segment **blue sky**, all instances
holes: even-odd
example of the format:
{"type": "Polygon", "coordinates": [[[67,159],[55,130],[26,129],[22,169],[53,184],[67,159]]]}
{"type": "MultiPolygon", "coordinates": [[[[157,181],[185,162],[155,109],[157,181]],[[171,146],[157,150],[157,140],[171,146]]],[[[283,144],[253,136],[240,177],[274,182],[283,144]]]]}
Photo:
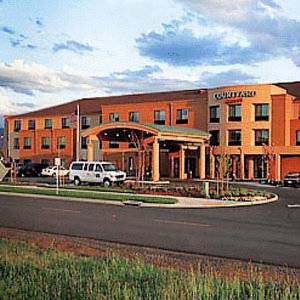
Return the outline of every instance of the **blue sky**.
{"type": "Polygon", "coordinates": [[[201,88],[244,83],[291,81],[300,80],[300,5],[297,0],[166,0],[162,1],[144,0],[50,0],[0,0],[0,114],[14,114],[84,97],[196,88],[201,88]]]}

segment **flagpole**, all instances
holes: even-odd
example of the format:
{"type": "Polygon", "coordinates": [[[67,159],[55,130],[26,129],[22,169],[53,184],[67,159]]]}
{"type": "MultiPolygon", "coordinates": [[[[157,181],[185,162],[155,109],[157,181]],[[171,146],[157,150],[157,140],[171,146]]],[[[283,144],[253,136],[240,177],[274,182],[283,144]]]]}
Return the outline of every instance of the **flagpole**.
{"type": "Polygon", "coordinates": [[[78,103],[77,105],[77,124],[76,128],[77,126],[76,139],[76,161],[79,161],[80,147],[80,107],[78,103]]]}

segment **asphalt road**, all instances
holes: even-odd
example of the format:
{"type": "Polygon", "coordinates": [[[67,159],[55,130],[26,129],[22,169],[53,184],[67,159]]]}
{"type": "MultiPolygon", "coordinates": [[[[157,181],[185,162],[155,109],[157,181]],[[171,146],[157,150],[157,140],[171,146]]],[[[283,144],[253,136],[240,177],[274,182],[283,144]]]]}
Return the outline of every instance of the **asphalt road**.
{"type": "Polygon", "coordinates": [[[196,209],[167,209],[111,206],[86,203],[79,203],[57,200],[34,199],[9,196],[0,196],[0,226],[43,232],[91,238],[121,243],[152,247],[197,254],[239,259],[278,265],[286,265],[291,267],[300,268],[300,208],[288,208],[286,204],[300,204],[300,190],[289,188],[277,188],[271,187],[270,191],[280,194],[280,201],[276,203],[258,206],[238,208],[196,209]]]}

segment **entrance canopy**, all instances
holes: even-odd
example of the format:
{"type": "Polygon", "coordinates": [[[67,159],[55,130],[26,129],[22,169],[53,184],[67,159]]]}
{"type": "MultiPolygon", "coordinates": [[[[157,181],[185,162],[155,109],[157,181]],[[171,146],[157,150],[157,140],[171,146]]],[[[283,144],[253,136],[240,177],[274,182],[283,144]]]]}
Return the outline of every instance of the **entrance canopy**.
{"type": "MultiPolygon", "coordinates": [[[[93,160],[93,141],[98,140],[133,143],[138,150],[139,158],[138,166],[142,169],[140,173],[143,174],[144,164],[144,155],[145,151],[150,144],[152,147],[152,177],[153,181],[158,181],[160,177],[160,166],[159,162],[160,158],[160,147],[171,149],[174,151],[178,151],[180,158],[180,174],[179,178],[185,178],[185,152],[187,149],[192,150],[198,150],[199,154],[199,176],[201,179],[205,177],[205,145],[210,137],[209,133],[197,129],[186,127],[160,125],[156,124],[146,124],[130,122],[115,122],[111,123],[106,123],[87,130],[82,133],[83,137],[89,137],[88,150],[88,160],[93,160]]],[[[119,150],[124,151],[124,149],[119,150]]]]}
{"type": "Polygon", "coordinates": [[[192,143],[199,143],[201,144],[207,142],[211,134],[197,129],[185,127],[174,126],[170,126],[154,124],[146,124],[130,122],[113,122],[111,123],[106,123],[87,130],[81,134],[85,137],[96,136],[98,139],[110,141],[130,142],[133,134],[146,141],[147,140],[151,143],[151,139],[155,138],[159,140],[169,141],[174,141],[192,143]]]}

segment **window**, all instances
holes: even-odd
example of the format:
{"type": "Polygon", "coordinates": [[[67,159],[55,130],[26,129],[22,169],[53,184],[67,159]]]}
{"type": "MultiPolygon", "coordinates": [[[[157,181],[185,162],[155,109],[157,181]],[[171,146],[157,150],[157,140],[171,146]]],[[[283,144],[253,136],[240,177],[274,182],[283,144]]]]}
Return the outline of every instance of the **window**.
{"type": "Polygon", "coordinates": [[[300,146],[300,130],[297,130],[296,133],[296,145],[300,146]]]}
{"type": "Polygon", "coordinates": [[[269,119],[269,104],[255,104],[255,121],[268,121],[269,119]]]}
{"type": "Polygon", "coordinates": [[[89,163],[89,168],[88,169],[89,171],[93,171],[94,167],[95,164],[91,163],[90,165],[89,163]]]}
{"type": "Polygon", "coordinates": [[[49,167],[50,163],[49,165],[49,159],[41,159],[41,164],[48,165],[49,167]]]}
{"type": "Polygon", "coordinates": [[[31,163],[31,159],[24,159],[23,161],[24,165],[32,164],[31,163]]]}
{"type": "Polygon", "coordinates": [[[58,148],[60,149],[64,149],[66,146],[66,137],[64,136],[60,136],[62,137],[58,137],[58,148]]]}
{"type": "Polygon", "coordinates": [[[269,130],[265,129],[261,129],[263,130],[255,130],[255,146],[261,146],[265,144],[266,145],[270,144],[269,143],[269,130]]]}
{"type": "Polygon", "coordinates": [[[213,130],[208,132],[211,134],[210,141],[210,145],[213,146],[218,146],[220,143],[220,134],[219,130],[213,130]]]}
{"type": "Polygon", "coordinates": [[[72,164],[72,168],[71,166],[72,170],[82,170],[83,168],[83,163],[76,163],[72,164]]]}
{"type": "Polygon", "coordinates": [[[231,146],[240,146],[241,144],[241,130],[229,130],[228,133],[228,145],[231,146]]]}
{"type": "Polygon", "coordinates": [[[35,120],[29,120],[28,123],[28,130],[35,130],[35,120]]]}
{"type": "Polygon", "coordinates": [[[119,113],[110,113],[109,116],[109,121],[112,122],[119,122],[120,120],[120,118],[119,113]]]}
{"type": "Polygon", "coordinates": [[[102,172],[103,171],[101,165],[100,164],[96,164],[96,166],[95,171],[98,172],[102,172]]]}
{"type": "Polygon", "coordinates": [[[178,109],[176,112],[176,124],[188,124],[188,109],[178,109]]]}
{"type": "Polygon", "coordinates": [[[129,142],[128,144],[128,148],[136,148],[136,143],[132,142],[129,142]]]}
{"type": "Polygon", "coordinates": [[[61,119],[62,124],[62,128],[69,128],[70,126],[70,118],[66,117],[61,119]]]}
{"type": "Polygon", "coordinates": [[[52,119],[45,119],[45,125],[44,123],[45,127],[44,125],[45,129],[52,129],[52,119]]]}
{"type": "Polygon", "coordinates": [[[41,148],[44,149],[49,149],[50,147],[49,137],[42,137],[41,140],[41,148]]]}
{"type": "Polygon", "coordinates": [[[229,110],[228,121],[241,121],[241,104],[237,104],[233,105],[229,105],[229,110]]]}
{"type": "Polygon", "coordinates": [[[99,124],[102,124],[103,120],[102,119],[102,112],[100,112],[99,115],[99,124]]]}
{"type": "Polygon", "coordinates": [[[31,137],[24,137],[24,144],[23,149],[31,149],[31,137]]]}
{"type": "Polygon", "coordinates": [[[17,132],[21,130],[21,120],[14,120],[14,131],[17,132]]]}
{"type": "Polygon", "coordinates": [[[14,138],[14,149],[17,149],[15,150],[20,149],[19,140],[19,138],[14,138]]]}
{"type": "Polygon", "coordinates": [[[220,107],[218,106],[211,106],[209,109],[210,123],[219,123],[220,119],[220,107]]]}
{"type": "Polygon", "coordinates": [[[154,123],[157,124],[164,125],[165,123],[166,118],[165,115],[165,111],[163,110],[158,110],[154,111],[154,123]]]}
{"type": "Polygon", "coordinates": [[[118,142],[110,141],[109,143],[109,147],[110,149],[114,149],[119,148],[119,143],[118,142]]]}
{"type": "Polygon", "coordinates": [[[139,112],[130,112],[129,115],[129,122],[139,122],[139,112]]]}
{"type": "Polygon", "coordinates": [[[86,129],[90,127],[91,125],[91,119],[89,117],[83,116],[81,119],[81,129],[86,129]]]}
{"type": "Polygon", "coordinates": [[[81,137],[81,149],[87,149],[88,144],[87,143],[87,137],[81,137]]]}

